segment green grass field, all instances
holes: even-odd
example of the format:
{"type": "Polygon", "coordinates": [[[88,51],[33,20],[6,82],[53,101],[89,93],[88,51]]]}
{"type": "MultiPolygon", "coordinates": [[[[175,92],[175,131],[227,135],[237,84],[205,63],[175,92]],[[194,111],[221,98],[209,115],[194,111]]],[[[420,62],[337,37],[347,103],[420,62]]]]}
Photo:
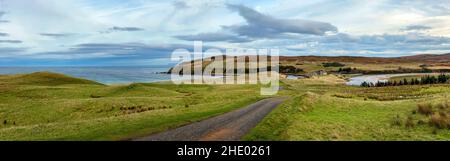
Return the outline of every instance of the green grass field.
{"type": "Polygon", "coordinates": [[[324,81],[310,80],[285,80],[284,83],[289,87],[289,91],[283,93],[293,96],[269,115],[255,128],[243,140],[450,140],[450,131],[446,128],[440,129],[430,125],[429,116],[424,116],[416,113],[417,105],[423,103],[439,104],[448,101],[447,96],[450,92],[450,85],[414,86],[370,88],[352,87],[327,83],[337,79],[333,75],[320,78],[324,81]],[[408,123],[408,117],[412,118],[408,123]]]}
{"type": "Polygon", "coordinates": [[[253,103],[263,98],[259,95],[259,85],[231,85],[226,86],[214,85],[176,85],[165,83],[119,85],[107,86],[95,82],[52,73],[34,73],[26,75],[0,76],[0,140],[123,140],[152,133],[159,132],[230,111],[253,103]]]}
{"type": "MultiPolygon", "coordinates": [[[[23,75],[0,76],[0,140],[124,140],[163,131],[240,108],[264,98],[260,94],[260,85],[176,85],[168,83],[138,83],[127,85],[105,85],[91,81],[46,72],[23,75]]],[[[298,80],[282,80],[281,84],[283,88],[278,95],[290,98],[271,113],[255,128],[243,140],[450,140],[450,131],[446,126],[450,125],[448,102],[450,84],[383,87],[375,88],[364,88],[344,85],[343,76],[330,75],[298,80]],[[425,103],[436,105],[433,115],[418,114],[418,105],[425,103]],[[437,122],[442,128],[435,127],[437,122]]]]}

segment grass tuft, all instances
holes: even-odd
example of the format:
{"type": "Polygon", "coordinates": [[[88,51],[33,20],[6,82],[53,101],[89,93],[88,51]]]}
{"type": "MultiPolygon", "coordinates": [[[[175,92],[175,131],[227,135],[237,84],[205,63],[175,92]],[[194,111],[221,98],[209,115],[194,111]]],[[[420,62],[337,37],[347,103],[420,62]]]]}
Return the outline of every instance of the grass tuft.
{"type": "Polygon", "coordinates": [[[417,105],[417,109],[418,113],[425,115],[429,115],[433,114],[433,107],[431,103],[426,103],[428,104],[419,104],[417,105]]]}

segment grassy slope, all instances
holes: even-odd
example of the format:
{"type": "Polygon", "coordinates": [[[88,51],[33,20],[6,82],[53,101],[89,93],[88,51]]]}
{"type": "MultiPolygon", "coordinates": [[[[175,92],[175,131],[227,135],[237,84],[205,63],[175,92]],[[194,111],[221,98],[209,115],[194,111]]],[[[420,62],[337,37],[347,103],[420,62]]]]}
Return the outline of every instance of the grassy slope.
{"type": "MultiPolygon", "coordinates": [[[[219,86],[200,85],[140,84],[109,86],[102,85],[94,82],[51,73],[35,73],[30,75],[0,76],[0,140],[119,140],[161,131],[223,113],[250,104],[261,98],[259,94],[259,86],[253,85],[219,86]],[[7,124],[2,124],[3,120],[7,120],[7,124]]],[[[352,87],[341,85],[343,80],[334,76],[327,76],[318,78],[299,80],[284,80],[282,84],[285,90],[280,91],[280,95],[292,96],[281,107],[276,109],[244,139],[247,140],[450,140],[450,130],[440,130],[433,135],[434,129],[427,125],[418,125],[412,128],[391,125],[393,118],[398,115],[404,120],[416,107],[417,103],[426,102],[442,102],[450,91],[449,85],[418,86],[384,87],[380,88],[366,88],[352,87]]]]}
{"type": "Polygon", "coordinates": [[[294,96],[266,117],[244,140],[450,140],[450,130],[439,130],[434,134],[435,129],[427,124],[417,125],[411,129],[404,126],[396,126],[392,124],[393,118],[399,115],[402,121],[406,121],[406,117],[411,116],[412,111],[415,110],[418,103],[427,102],[438,103],[444,100],[450,92],[450,85],[418,86],[411,87],[407,86],[399,87],[368,88],[351,87],[340,85],[332,85],[325,83],[337,79],[332,76],[322,77],[323,81],[311,80],[286,80],[285,83],[289,88],[285,93],[294,96]]]}
{"type": "Polygon", "coordinates": [[[89,80],[71,77],[66,76],[62,74],[46,72],[38,72],[29,74],[11,75],[6,75],[0,76],[0,83],[4,85],[44,85],[53,86],[57,85],[74,84],[81,84],[98,85],[102,85],[102,84],[89,80]]]}
{"type": "Polygon", "coordinates": [[[107,86],[94,82],[51,73],[34,73],[29,75],[0,76],[0,140],[119,140],[161,131],[224,113],[237,108],[243,107],[260,99],[258,85],[219,86],[199,85],[148,84],[139,84],[107,86]]]}

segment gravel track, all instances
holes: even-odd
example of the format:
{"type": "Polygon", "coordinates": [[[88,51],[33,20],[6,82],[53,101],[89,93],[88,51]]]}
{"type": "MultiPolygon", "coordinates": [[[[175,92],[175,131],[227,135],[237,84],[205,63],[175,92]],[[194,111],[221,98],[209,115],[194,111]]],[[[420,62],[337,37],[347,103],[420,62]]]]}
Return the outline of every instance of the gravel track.
{"type": "Polygon", "coordinates": [[[286,99],[279,97],[277,98],[270,98],[259,101],[246,107],[198,122],[190,124],[174,129],[140,138],[135,139],[132,141],[235,141],[239,140],[253,128],[269,113],[286,99]]]}

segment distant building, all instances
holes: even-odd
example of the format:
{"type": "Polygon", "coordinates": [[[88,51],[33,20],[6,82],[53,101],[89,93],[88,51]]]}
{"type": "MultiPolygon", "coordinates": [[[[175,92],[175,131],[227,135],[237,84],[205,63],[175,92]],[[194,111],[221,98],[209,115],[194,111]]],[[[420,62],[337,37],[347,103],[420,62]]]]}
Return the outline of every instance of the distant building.
{"type": "Polygon", "coordinates": [[[315,71],[308,74],[310,76],[308,77],[321,76],[328,75],[328,73],[324,70],[318,70],[320,71],[315,71]]]}

